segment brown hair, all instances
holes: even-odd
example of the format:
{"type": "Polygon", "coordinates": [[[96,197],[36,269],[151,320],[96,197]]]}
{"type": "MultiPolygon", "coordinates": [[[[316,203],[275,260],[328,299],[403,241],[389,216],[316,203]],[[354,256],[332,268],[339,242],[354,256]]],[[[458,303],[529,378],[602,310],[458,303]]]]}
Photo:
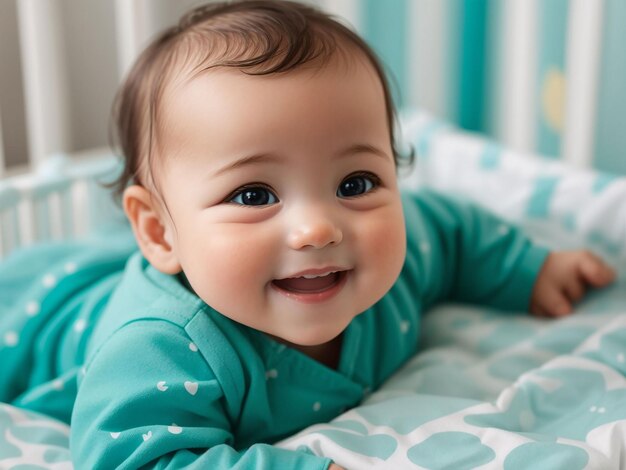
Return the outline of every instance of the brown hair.
{"type": "MultiPolygon", "coordinates": [[[[152,155],[159,131],[159,105],[166,87],[178,74],[186,73],[192,76],[214,67],[233,67],[251,75],[264,75],[287,72],[313,60],[328,61],[337,51],[346,52],[338,47],[340,41],[352,46],[365,55],[380,78],[385,96],[388,126],[396,167],[401,162],[394,138],[395,111],[387,80],[380,61],[370,47],[354,32],[327,14],[307,5],[285,0],[240,0],[236,1],[214,2],[195,8],[184,15],[176,25],[163,31],[140,55],[117,93],[112,110],[113,146],[118,148],[124,158],[124,167],[120,176],[111,185],[119,197],[129,183],[145,184],[144,174],[155,184],[151,168],[152,155]]],[[[409,163],[413,157],[412,151],[408,157],[409,163]]]]}

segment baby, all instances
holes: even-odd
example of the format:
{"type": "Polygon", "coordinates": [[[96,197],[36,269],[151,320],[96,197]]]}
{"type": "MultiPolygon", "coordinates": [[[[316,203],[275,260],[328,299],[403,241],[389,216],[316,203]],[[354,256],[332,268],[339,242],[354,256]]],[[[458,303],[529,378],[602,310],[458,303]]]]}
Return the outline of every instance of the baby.
{"type": "Polygon", "coordinates": [[[316,469],[339,468],[328,459],[303,451],[282,450],[270,444],[315,423],[327,421],[359,403],[368,390],[375,389],[417,351],[421,314],[443,298],[551,316],[567,315],[589,286],[601,287],[612,281],[613,271],[588,251],[550,252],[529,242],[519,231],[473,206],[425,191],[401,195],[395,173],[402,160],[394,146],[394,111],[384,73],[374,54],[358,36],[320,11],[296,2],[261,0],[210,4],[193,10],[153,42],[138,59],[120,91],[116,107],[117,131],[126,166],[119,181],[125,210],[141,251],[130,257],[120,281],[101,295],[105,305],[86,343],[86,356],[72,413],[71,449],[76,468],[227,468],[316,469]]]}

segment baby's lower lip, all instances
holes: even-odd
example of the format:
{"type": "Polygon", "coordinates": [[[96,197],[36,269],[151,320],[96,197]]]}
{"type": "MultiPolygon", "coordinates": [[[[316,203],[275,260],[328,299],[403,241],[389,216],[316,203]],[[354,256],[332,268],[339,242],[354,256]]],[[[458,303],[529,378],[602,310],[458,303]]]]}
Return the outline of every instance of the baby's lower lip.
{"type": "Polygon", "coordinates": [[[304,303],[316,303],[325,301],[333,297],[338,294],[345,284],[350,271],[341,271],[335,275],[337,279],[330,285],[326,288],[312,291],[300,290],[289,290],[283,287],[281,287],[280,282],[274,281],[271,282],[271,287],[279,293],[293,300],[304,303]]]}

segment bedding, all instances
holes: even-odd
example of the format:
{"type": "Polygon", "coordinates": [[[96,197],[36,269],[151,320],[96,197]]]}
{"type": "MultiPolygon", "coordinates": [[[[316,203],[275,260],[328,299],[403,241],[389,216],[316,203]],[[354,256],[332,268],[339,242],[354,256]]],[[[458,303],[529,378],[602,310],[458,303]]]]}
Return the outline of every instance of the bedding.
{"type": "MultiPolygon", "coordinates": [[[[609,288],[594,293],[578,306],[574,315],[558,320],[535,319],[525,314],[507,315],[485,308],[446,303],[432,310],[424,319],[421,351],[378,390],[367,397],[362,404],[327,423],[312,426],[276,445],[328,456],[346,468],[441,469],[497,468],[514,469],[601,469],[626,468],[626,285],[622,279],[609,288]]],[[[587,246],[609,258],[623,276],[626,260],[626,179],[587,170],[575,170],[559,163],[506,150],[483,137],[462,132],[424,114],[414,112],[403,115],[402,139],[416,147],[418,157],[414,170],[403,176],[404,187],[432,186],[442,191],[459,193],[524,227],[539,241],[560,248],[587,246]]],[[[68,447],[69,427],[53,418],[0,403],[0,468],[72,468],[68,447]]],[[[0,338],[5,348],[12,338],[0,338]]]]}

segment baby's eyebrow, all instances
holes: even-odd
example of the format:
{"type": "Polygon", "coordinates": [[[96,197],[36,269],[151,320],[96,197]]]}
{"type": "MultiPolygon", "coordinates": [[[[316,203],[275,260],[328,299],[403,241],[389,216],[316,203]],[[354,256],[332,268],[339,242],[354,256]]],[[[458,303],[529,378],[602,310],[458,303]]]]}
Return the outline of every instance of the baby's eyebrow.
{"type": "Polygon", "coordinates": [[[266,163],[270,162],[274,163],[283,161],[283,159],[277,155],[269,153],[262,153],[260,154],[255,154],[244,157],[226,165],[215,172],[216,177],[217,176],[244,166],[252,165],[262,163],[266,163]]]}
{"type": "Polygon", "coordinates": [[[385,159],[389,159],[390,157],[386,152],[379,148],[375,146],[369,144],[363,143],[358,143],[352,145],[341,151],[337,155],[337,157],[342,157],[354,155],[354,154],[367,153],[375,155],[385,159]]]}
{"type": "MultiPolygon", "coordinates": [[[[215,172],[215,176],[221,175],[230,171],[246,166],[264,163],[275,163],[284,161],[284,159],[278,155],[271,153],[261,153],[243,157],[232,162],[226,165],[215,172]]],[[[386,159],[390,158],[388,154],[382,150],[370,144],[358,143],[349,146],[336,154],[335,157],[339,158],[351,156],[357,154],[367,153],[386,159]]]]}

